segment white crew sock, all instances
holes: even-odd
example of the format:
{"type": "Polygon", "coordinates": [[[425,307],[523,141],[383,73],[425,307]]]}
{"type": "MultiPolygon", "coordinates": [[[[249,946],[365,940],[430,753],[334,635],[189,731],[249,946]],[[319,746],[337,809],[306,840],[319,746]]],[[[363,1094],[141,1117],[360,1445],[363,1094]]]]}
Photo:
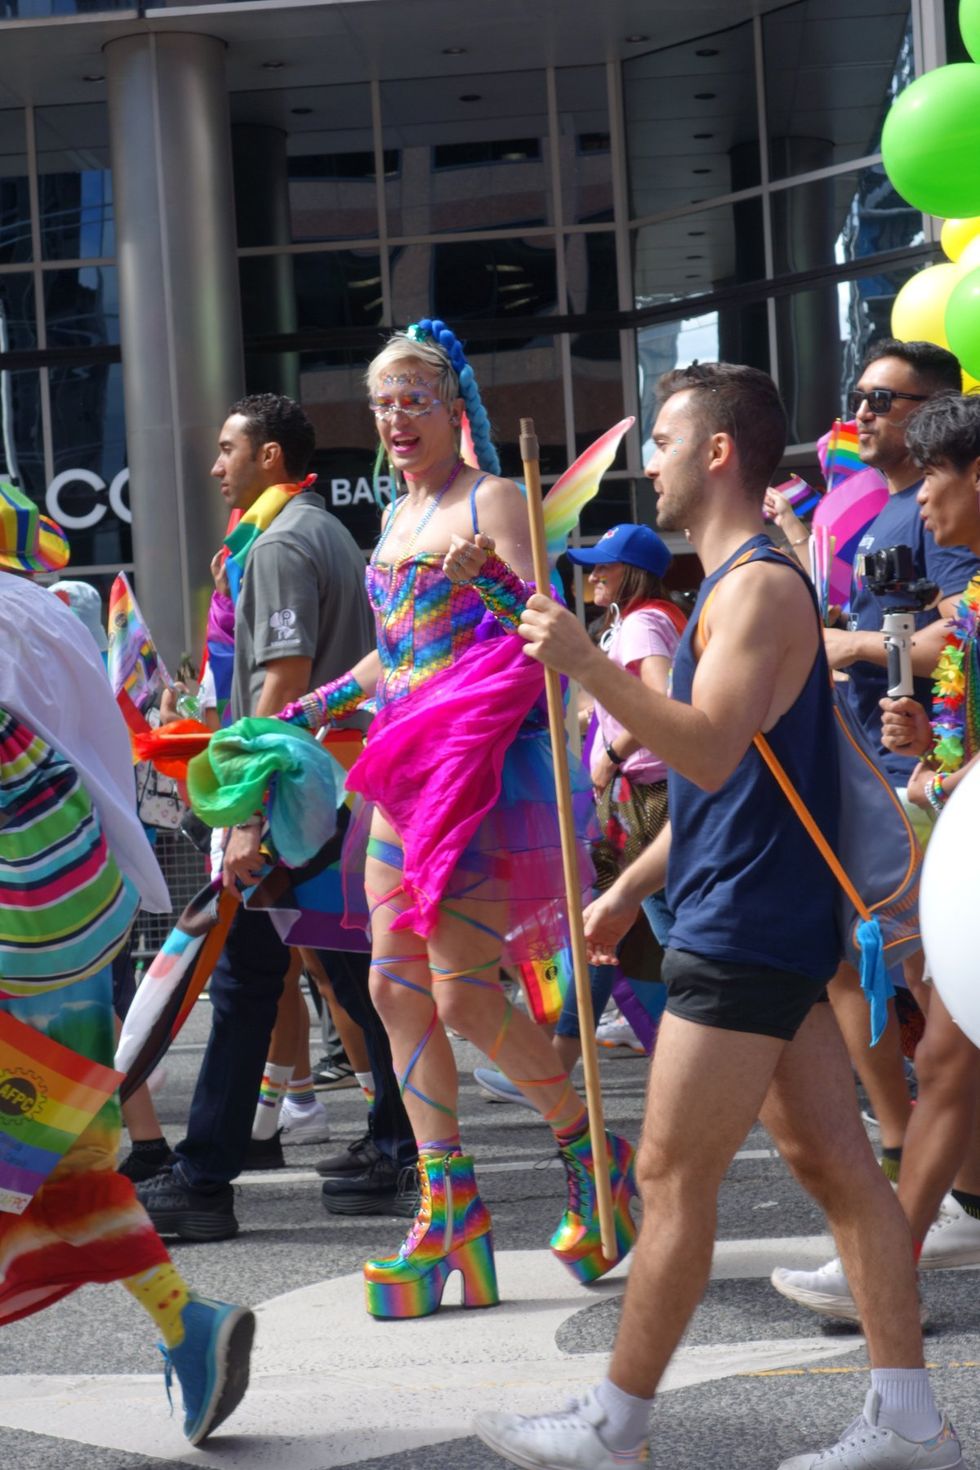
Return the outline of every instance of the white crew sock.
{"type": "Polygon", "coordinates": [[[905,1439],[914,1442],[924,1442],[939,1433],[942,1421],[936,1406],[928,1373],[925,1369],[871,1369],[871,1385],[880,1397],[879,1426],[891,1429],[905,1439]]]}
{"type": "Polygon", "coordinates": [[[264,1071],[251,1134],[253,1139],[264,1140],[272,1138],[278,1127],[282,1101],[293,1070],[292,1066],[282,1066],[267,1062],[264,1071]]]}
{"type": "Polygon", "coordinates": [[[622,1390],[607,1377],[595,1388],[595,1395],[607,1417],[607,1422],[602,1426],[601,1437],[609,1449],[615,1452],[628,1452],[637,1449],[647,1437],[650,1411],[654,1400],[634,1396],[622,1390]]]}
{"type": "Polygon", "coordinates": [[[371,1071],[361,1072],[355,1071],[355,1077],[369,1106],[373,1106],[375,1100],[375,1096],[373,1075],[371,1071]]]}

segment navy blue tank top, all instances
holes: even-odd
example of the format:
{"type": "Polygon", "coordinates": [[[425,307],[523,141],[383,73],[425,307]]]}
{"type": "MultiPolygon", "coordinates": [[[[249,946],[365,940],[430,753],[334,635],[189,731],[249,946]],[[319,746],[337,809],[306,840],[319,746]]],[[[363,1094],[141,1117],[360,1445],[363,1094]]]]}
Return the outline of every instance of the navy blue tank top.
{"type": "MultiPolygon", "coordinates": [[[[672,948],[732,963],[753,964],[804,974],[818,981],[832,977],[842,953],[835,914],[837,882],[753,744],[720,790],[710,793],[670,770],[668,792],[672,833],[666,898],[674,916],[669,942],[672,948]]],[[[833,848],[837,843],[838,774],[830,676],[821,638],[813,666],[798,699],[767,734],[768,742],[833,848]]],[[[704,582],[673,664],[672,698],[689,704],[697,664],[692,645],[702,607],[719,580],[751,549],[753,558],[786,566],[805,575],[761,533],[746,543],[704,582]]]]}

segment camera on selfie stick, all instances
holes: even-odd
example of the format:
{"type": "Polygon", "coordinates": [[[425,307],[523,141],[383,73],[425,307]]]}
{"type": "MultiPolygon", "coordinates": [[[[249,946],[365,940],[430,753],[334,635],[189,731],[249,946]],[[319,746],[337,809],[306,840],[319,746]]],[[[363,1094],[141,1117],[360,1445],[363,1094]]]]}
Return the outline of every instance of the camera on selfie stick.
{"type": "Polygon", "coordinates": [[[894,698],[914,695],[911,661],[911,643],[915,628],[914,613],[925,611],[939,600],[940,590],[936,584],[924,578],[916,578],[912,549],[904,545],[888,547],[855,557],[855,571],[874,595],[885,603],[883,622],[887,660],[888,696],[894,698]]]}

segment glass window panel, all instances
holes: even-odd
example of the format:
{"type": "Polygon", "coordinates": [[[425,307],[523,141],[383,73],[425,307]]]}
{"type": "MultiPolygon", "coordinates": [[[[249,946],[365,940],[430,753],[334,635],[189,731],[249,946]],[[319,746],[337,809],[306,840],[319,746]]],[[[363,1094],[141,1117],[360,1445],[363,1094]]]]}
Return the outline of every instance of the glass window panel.
{"type": "Polygon", "coordinates": [[[565,237],[565,260],[569,310],[577,314],[589,312],[615,312],[618,308],[618,267],[615,236],[611,231],[601,233],[573,234],[565,237]]]}
{"type": "Polygon", "coordinates": [[[609,117],[605,67],[596,66],[558,69],[556,76],[560,167],[563,219],[565,224],[605,221],[613,219],[613,204],[609,117]]]}
{"type": "Polygon", "coordinates": [[[119,315],[116,267],[84,266],[75,269],[46,270],[44,274],[44,290],[48,345],[52,348],[119,344],[119,315]]]}
{"type": "Polygon", "coordinates": [[[40,388],[40,374],[36,371],[0,371],[0,475],[22,488],[40,503],[44,494],[45,484],[40,388]]]}
{"type": "Polygon", "coordinates": [[[129,517],[129,499],[121,364],[73,364],[49,369],[56,495],[48,494],[49,511],[66,526],[73,564],[115,566],[132,560],[132,538],[129,517]]]}
{"type": "Polygon", "coordinates": [[[34,282],[32,274],[11,273],[0,275],[0,353],[21,350],[31,350],[37,347],[34,282]]]}
{"type": "Polygon", "coordinates": [[[84,14],[93,12],[136,9],[131,0],[3,0],[1,16],[5,20],[15,19],[30,20],[54,16],[84,14]]]}
{"type": "Polygon", "coordinates": [[[754,198],[640,227],[633,233],[634,295],[638,309],[731,285],[766,279],[762,201],[754,198]]]}
{"type": "MultiPolygon", "coordinates": [[[[440,316],[461,332],[467,321],[494,318],[517,321],[557,311],[557,280],[555,242],[551,236],[530,239],[464,241],[440,244],[397,247],[391,253],[392,286],[394,319],[403,324],[425,316],[440,316]]],[[[532,320],[526,333],[499,339],[493,349],[504,353],[520,351],[536,339],[537,330],[532,320]]]]}
{"type": "MultiPolygon", "coordinates": [[[[580,454],[596,437],[624,417],[622,370],[618,331],[582,334],[571,337],[571,362],[575,441],[576,451],[580,454]]],[[[614,465],[622,469],[625,464],[625,449],[621,448],[614,465]]]]}
{"type": "MultiPolygon", "coordinates": [[[[231,98],[233,156],[236,187],[236,217],[239,246],[285,245],[290,243],[376,237],[378,233],[377,194],[369,86],[365,84],[234,93],[231,98]]],[[[397,171],[397,156],[386,156],[385,168],[397,171]]]]}
{"type": "Polygon", "coordinates": [[[557,340],[549,335],[532,340],[518,353],[509,350],[511,345],[472,341],[467,348],[467,355],[478,380],[482,397],[491,421],[493,437],[499,452],[503,475],[521,479],[522,467],[518,443],[521,417],[533,417],[540,446],[541,474],[555,477],[567,468],[566,430],[563,406],[561,358],[557,340]]]}
{"type": "Polygon", "coordinates": [[[630,180],[630,210],[633,217],[651,215],[679,205],[755,186],[761,179],[752,24],[744,24],[628,60],[623,67],[626,143],[630,180]]]}
{"type": "Polygon", "coordinates": [[[791,188],[775,190],[771,197],[775,273],[795,272],[835,263],[844,263],[881,252],[919,244],[924,240],[921,214],[905,202],[893,189],[881,163],[865,170],[847,172],[791,188]]]}
{"type": "Polygon", "coordinates": [[[658,380],[662,374],[675,368],[689,365],[694,360],[740,362],[766,371],[770,370],[766,305],[764,300],[727,306],[696,316],[649,324],[640,328],[636,334],[643,463],[647,464],[651,451],[651,433],[654,421],[654,397],[658,380]]]}
{"type": "Polygon", "coordinates": [[[802,0],[763,16],[767,114],[771,176],[778,178],[850,160],[878,151],[884,117],[893,98],[914,76],[909,0],[802,0]]]}
{"type": "Polygon", "coordinates": [[[579,527],[584,541],[594,540],[615,525],[632,522],[634,518],[633,482],[626,476],[614,477],[608,472],[603,479],[597,496],[584,508],[579,527]]]}
{"type": "MultiPolygon", "coordinates": [[[[317,491],[322,494],[329,509],[343,521],[363,549],[368,550],[376,543],[380,528],[380,512],[372,493],[372,477],[378,440],[373,417],[368,409],[364,375],[370,353],[339,349],[327,355],[319,352],[299,354],[300,384],[299,397],[316,430],[317,446],[311,468],[318,476],[317,491]]],[[[378,483],[383,495],[387,495],[391,486],[385,469],[378,483]]]]}
{"type": "Polygon", "coordinates": [[[778,299],[775,303],[780,387],[790,420],[790,443],[811,443],[827,430],[835,417],[844,411],[844,397],[855,382],[868,349],[876,338],[890,335],[891,306],[900,288],[914,272],[912,266],[895,270],[868,275],[852,281],[833,282],[778,299]],[[815,340],[822,344],[819,353],[811,349],[815,340]]]}
{"type": "Polygon", "coordinates": [[[114,212],[109,154],[107,106],[102,103],[41,108],[36,113],[42,252],[47,260],[111,257],[115,254],[114,212]]]}
{"type": "Polygon", "coordinates": [[[398,154],[402,166],[393,177],[386,176],[387,229],[391,237],[549,223],[552,217],[546,93],[544,72],[502,72],[487,76],[450,76],[382,83],[381,100],[384,147],[398,154]]]}
{"type": "Polygon", "coordinates": [[[28,184],[24,114],[21,110],[8,109],[0,111],[0,265],[30,260],[32,255],[29,188],[28,184]]]}

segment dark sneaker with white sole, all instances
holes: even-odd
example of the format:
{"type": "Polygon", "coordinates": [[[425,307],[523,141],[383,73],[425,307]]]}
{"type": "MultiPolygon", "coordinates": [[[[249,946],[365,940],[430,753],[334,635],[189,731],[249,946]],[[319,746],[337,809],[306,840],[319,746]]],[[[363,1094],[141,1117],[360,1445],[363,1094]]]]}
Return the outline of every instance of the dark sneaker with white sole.
{"type": "Polygon", "coordinates": [[[173,1169],[168,1169],[136,1186],[136,1194],[159,1234],[163,1236],[176,1236],[186,1240],[206,1242],[223,1240],[235,1236],[239,1227],[234,1212],[234,1192],[230,1183],[212,1192],[196,1191],[185,1185],[173,1169]]]}
{"type": "Polygon", "coordinates": [[[336,1175],[324,1179],[322,1190],[323,1206],[329,1213],[344,1215],[388,1215],[413,1219],[418,1212],[420,1199],[416,1166],[399,1166],[380,1153],[362,1172],[336,1175]]]}

